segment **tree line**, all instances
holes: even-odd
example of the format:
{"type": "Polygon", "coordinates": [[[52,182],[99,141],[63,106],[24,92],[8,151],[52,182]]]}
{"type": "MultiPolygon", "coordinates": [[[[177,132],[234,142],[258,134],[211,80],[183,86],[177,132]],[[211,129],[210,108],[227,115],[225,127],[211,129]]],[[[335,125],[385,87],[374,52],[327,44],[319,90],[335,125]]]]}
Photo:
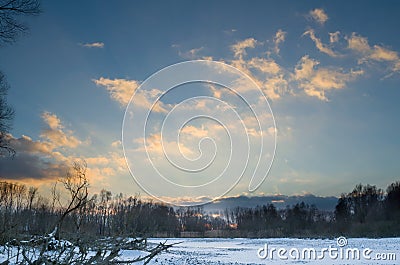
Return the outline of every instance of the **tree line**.
{"type": "Polygon", "coordinates": [[[377,237],[400,236],[400,182],[393,183],[384,191],[375,186],[358,184],[351,192],[341,194],[334,211],[324,211],[303,202],[278,210],[272,203],[249,208],[238,207],[217,213],[205,213],[201,207],[185,207],[177,208],[157,202],[142,200],[139,195],[127,196],[112,193],[104,189],[94,195],[89,195],[85,163],[75,163],[66,176],[56,183],[50,191],[51,196],[43,196],[38,192],[38,188],[5,181],[0,182],[0,243],[7,242],[17,236],[25,238],[34,235],[42,235],[50,232],[57,226],[57,238],[61,232],[67,238],[75,236],[91,238],[123,236],[140,237],[156,236],[161,237],[178,237],[187,232],[193,232],[195,236],[262,237],[331,237],[340,235],[377,237]],[[219,234],[212,233],[212,231],[224,231],[219,234]]]}

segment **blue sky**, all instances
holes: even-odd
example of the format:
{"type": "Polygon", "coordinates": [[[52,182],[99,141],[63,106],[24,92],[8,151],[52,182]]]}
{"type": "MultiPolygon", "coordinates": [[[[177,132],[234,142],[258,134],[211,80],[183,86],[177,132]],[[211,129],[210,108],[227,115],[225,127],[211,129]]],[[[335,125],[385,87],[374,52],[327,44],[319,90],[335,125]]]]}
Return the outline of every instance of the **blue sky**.
{"type": "MultiPolygon", "coordinates": [[[[295,194],[312,193],[325,196],[337,196],[352,189],[357,183],[369,183],[384,187],[398,179],[400,141],[398,137],[400,108],[398,104],[400,77],[400,40],[398,36],[400,4],[394,1],[377,2],[373,1],[323,1],[195,1],[121,1],[112,4],[106,1],[87,1],[78,4],[65,1],[43,1],[43,13],[39,16],[27,19],[30,29],[29,34],[20,38],[15,44],[0,48],[0,68],[7,77],[11,87],[8,98],[16,113],[11,138],[17,150],[17,157],[12,161],[2,159],[1,171],[3,178],[46,187],[65,171],[64,165],[77,158],[83,158],[88,162],[93,192],[103,188],[127,194],[144,193],[132,179],[126,166],[120,141],[123,116],[131,95],[143,81],[158,70],[175,63],[196,59],[213,60],[235,66],[249,75],[257,82],[267,97],[274,113],[277,132],[277,147],[275,160],[268,177],[255,194],[295,194]]],[[[196,94],[187,89],[169,99],[170,103],[196,94]]],[[[239,186],[228,195],[235,195],[249,192],[239,186]]]]}

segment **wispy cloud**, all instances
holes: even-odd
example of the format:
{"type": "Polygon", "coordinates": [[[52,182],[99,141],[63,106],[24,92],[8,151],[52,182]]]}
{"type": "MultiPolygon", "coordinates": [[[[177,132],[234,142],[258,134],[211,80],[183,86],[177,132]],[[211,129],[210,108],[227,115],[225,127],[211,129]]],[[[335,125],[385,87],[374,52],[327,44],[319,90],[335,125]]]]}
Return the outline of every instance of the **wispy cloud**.
{"type": "Polygon", "coordinates": [[[339,41],[339,37],[340,33],[339,31],[335,31],[337,32],[329,33],[330,37],[330,43],[335,43],[339,41]]]}
{"type": "Polygon", "coordinates": [[[95,42],[91,43],[81,43],[79,44],[83,47],[90,48],[104,48],[105,44],[102,42],[95,42]]]}
{"type": "Polygon", "coordinates": [[[110,94],[111,98],[117,102],[123,107],[127,106],[133,94],[139,86],[140,85],[139,81],[134,80],[120,79],[112,79],[101,77],[98,79],[94,79],[92,80],[96,85],[104,87],[110,94]]]}
{"type": "Polygon", "coordinates": [[[94,79],[92,80],[96,85],[104,87],[109,93],[111,98],[120,104],[121,107],[126,107],[135,92],[135,105],[148,109],[152,108],[153,111],[158,112],[167,112],[166,107],[161,101],[157,101],[157,99],[162,93],[161,91],[155,88],[150,90],[137,90],[140,85],[140,82],[135,80],[119,79],[112,79],[101,77],[98,79],[94,79]],[[154,101],[155,103],[153,107],[154,101]]]}
{"type": "Polygon", "coordinates": [[[179,56],[185,59],[197,59],[201,56],[198,54],[205,48],[203,47],[198,47],[200,48],[195,48],[188,51],[182,52],[180,51],[178,52],[179,56]]]}
{"type": "Polygon", "coordinates": [[[280,49],[279,45],[285,41],[285,39],[287,32],[285,32],[280,29],[276,32],[274,39],[273,40],[273,41],[275,45],[274,50],[276,54],[279,54],[280,50],[280,49]]]}
{"type": "Polygon", "coordinates": [[[348,49],[356,52],[360,57],[358,61],[359,64],[365,64],[363,63],[370,64],[376,62],[385,63],[386,67],[389,71],[391,75],[396,72],[400,72],[400,58],[398,52],[382,46],[378,45],[370,46],[367,38],[356,34],[357,33],[352,33],[351,37],[347,37],[348,45],[348,49]]]}
{"type": "Polygon", "coordinates": [[[251,48],[255,48],[257,41],[253,38],[248,38],[235,44],[231,46],[231,48],[234,53],[234,57],[237,58],[243,58],[243,56],[247,54],[246,51],[246,49],[251,48]]]}
{"type": "MultiPolygon", "coordinates": [[[[286,92],[288,83],[285,78],[283,69],[273,58],[253,57],[248,58],[246,49],[253,48],[257,45],[263,45],[264,43],[253,38],[249,38],[242,41],[240,41],[230,46],[231,49],[234,53],[235,60],[229,61],[232,65],[250,76],[269,98],[273,100],[278,99],[286,92]]],[[[284,40],[284,33],[280,32],[275,35],[282,41],[284,40]]]]}
{"type": "Polygon", "coordinates": [[[255,83],[260,87],[267,96],[269,98],[273,100],[278,99],[286,92],[288,83],[285,79],[284,74],[281,67],[276,63],[276,61],[270,58],[266,59],[266,58],[253,57],[248,60],[242,58],[230,61],[232,65],[245,73],[252,78],[255,83]]]}
{"type": "MultiPolygon", "coordinates": [[[[336,53],[330,48],[326,45],[322,43],[321,39],[317,38],[313,29],[310,29],[303,33],[303,37],[305,35],[309,35],[311,39],[315,44],[317,49],[321,52],[326,54],[332,57],[337,57],[340,55],[336,53]]],[[[337,36],[335,35],[331,36],[331,40],[333,37],[333,41],[337,36]]]]}

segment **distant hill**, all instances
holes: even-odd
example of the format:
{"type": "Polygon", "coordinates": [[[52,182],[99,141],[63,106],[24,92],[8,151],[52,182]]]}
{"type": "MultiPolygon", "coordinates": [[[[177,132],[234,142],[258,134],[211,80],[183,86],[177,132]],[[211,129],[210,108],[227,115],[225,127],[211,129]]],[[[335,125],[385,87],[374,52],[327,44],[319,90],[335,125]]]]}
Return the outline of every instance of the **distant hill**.
{"type": "Polygon", "coordinates": [[[321,197],[309,194],[310,195],[292,196],[281,195],[261,196],[254,196],[250,197],[246,196],[232,197],[223,198],[210,203],[203,206],[204,211],[209,212],[216,212],[223,211],[226,209],[232,209],[236,207],[242,207],[253,208],[259,205],[265,205],[271,203],[275,205],[278,209],[282,209],[289,205],[290,206],[294,205],[297,203],[303,202],[310,205],[315,205],[318,209],[328,211],[334,211],[338,198],[333,196],[329,197],[321,197]]]}

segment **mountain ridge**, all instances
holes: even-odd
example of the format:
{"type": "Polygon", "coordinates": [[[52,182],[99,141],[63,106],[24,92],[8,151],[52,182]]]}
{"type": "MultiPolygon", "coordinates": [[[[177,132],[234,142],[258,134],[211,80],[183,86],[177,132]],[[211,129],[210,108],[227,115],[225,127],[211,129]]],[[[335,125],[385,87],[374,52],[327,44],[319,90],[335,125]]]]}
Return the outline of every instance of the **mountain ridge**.
{"type": "Polygon", "coordinates": [[[226,209],[233,209],[237,207],[247,208],[251,208],[272,203],[277,209],[283,209],[290,206],[303,202],[309,205],[315,205],[318,209],[328,211],[334,211],[336,205],[339,197],[330,196],[326,197],[318,196],[311,194],[307,194],[305,195],[271,195],[253,196],[249,196],[243,195],[235,197],[227,197],[219,199],[207,204],[203,205],[203,210],[207,212],[216,212],[223,211],[226,209]]]}

